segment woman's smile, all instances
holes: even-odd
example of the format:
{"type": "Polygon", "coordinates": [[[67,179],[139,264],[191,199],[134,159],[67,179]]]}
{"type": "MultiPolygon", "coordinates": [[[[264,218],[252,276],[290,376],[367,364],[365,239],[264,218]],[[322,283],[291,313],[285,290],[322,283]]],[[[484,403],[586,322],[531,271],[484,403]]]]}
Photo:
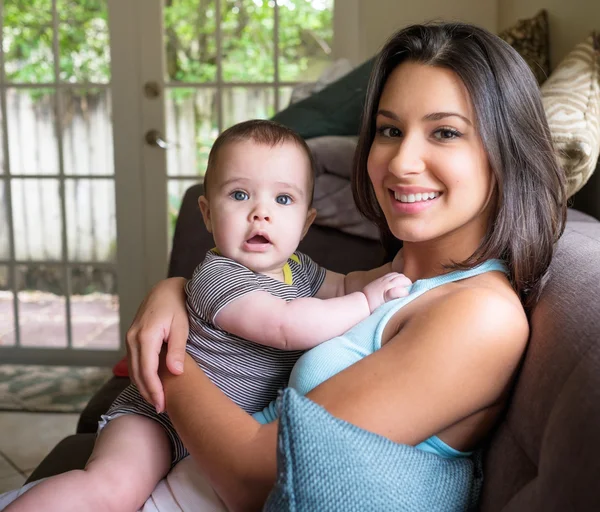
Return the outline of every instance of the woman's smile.
{"type": "Polygon", "coordinates": [[[438,192],[420,192],[408,194],[402,194],[397,191],[389,190],[390,197],[394,211],[406,214],[416,214],[428,209],[436,204],[441,194],[438,192]]]}

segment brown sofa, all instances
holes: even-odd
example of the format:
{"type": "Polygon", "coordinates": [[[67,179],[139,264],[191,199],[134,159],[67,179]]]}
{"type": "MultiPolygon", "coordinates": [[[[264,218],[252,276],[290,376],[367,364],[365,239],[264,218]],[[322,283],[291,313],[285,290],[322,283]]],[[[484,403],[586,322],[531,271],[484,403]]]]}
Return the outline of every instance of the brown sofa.
{"type": "MultiPolygon", "coordinates": [[[[566,229],[551,267],[551,277],[540,301],[533,312],[531,338],[506,416],[489,441],[485,458],[485,479],[481,504],[481,511],[583,511],[600,510],[600,434],[600,221],[571,208],[566,229]]],[[[77,433],[61,441],[32,474],[30,480],[84,466],[92,447],[98,418],[129,379],[114,377],[97,393],[81,416],[77,433]]],[[[333,229],[313,226],[299,248],[328,268],[341,272],[369,268],[382,263],[383,253],[377,242],[345,234],[333,229]]],[[[169,275],[189,277],[193,269],[212,244],[211,236],[204,230],[196,202],[202,186],[196,185],[187,190],[176,226],[169,275]]],[[[596,209],[600,203],[600,192],[596,189],[598,199],[589,203],[596,209]]],[[[600,217],[600,212],[591,210],[600,217]]]]}

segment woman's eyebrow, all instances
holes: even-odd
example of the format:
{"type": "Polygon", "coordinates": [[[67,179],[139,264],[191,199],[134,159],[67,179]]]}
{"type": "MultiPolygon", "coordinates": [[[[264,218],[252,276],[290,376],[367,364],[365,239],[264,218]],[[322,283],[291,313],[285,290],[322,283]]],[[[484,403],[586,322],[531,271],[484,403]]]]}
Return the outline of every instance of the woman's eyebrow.
{"type": "Polygon", "coordinates": [[[376,115],[378,116],[381,115],[397,121],[399,121],[400,120],[398,116],[394,113],[390,111],[382,109],[378,110],[376,115]]]}
{"type": "MultiPolygon", "coordinates": [[[[472,126],[472,122],[466,117],[461,114],[454,112],[436,112],[425,115],[422,120],[431,121],[438,121],[445,118],[450,117],[458,117],[464,121],[468,124],[472,126]]],[[[396,121],[400,121],[399,116],[392,112],[384,109],[382,109],[377,112],[378,117],[380,115],[392,119],[396,121]]]]}
{"type": "Polygon", "coordinates": [[[472,122],[466,117],[458,113],[454,112],[437,112],[428,114],[423,117],[424,120],[431,121],[438,121],[445,118],[450,117],[458,117],[467,123],[467,124],[472,125],[472,122]]]}

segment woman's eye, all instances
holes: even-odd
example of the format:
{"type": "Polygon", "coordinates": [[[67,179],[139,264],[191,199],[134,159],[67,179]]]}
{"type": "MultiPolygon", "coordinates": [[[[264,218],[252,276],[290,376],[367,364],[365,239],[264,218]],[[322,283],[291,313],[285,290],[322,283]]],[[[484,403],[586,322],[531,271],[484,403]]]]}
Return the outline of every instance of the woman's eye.
{"type": "Polygon", "coordinates": [[[235,190],[237,191],[232,192],[231,196],[234,200],[239,201],[244,201],[248,199],[249,197],[247,193],[243,191],[239,190],[235,190]]]}
{"type": "Polygon", "coordinates": [[[434,131],[434,137],[438,140],[451,140],[460,137],[461,133],[454,129],[450,128],[442,128],[434,131]]]}
{"type": "Polygon", "coordinates": [[[279,204],[284,205],[288,205],[292,203],[292,199],[289,195],[283,194],[282,195],[278,195],[276,198],[276,202],[279,204]]]}
{"type": "Polygon", "coordinates": [[[378,131],[382,136],[390,138],[400,137],[401,136],[401,132],[398,128],[394,127],[387,127],[385,126],[380,128],[379,127],[378,131]]]}

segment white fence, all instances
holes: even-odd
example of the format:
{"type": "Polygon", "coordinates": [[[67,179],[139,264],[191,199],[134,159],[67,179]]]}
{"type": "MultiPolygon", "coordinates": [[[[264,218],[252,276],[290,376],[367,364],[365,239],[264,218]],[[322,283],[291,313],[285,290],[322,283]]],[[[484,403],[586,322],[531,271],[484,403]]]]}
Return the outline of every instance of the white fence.
{"type": "MultiPolygon", "coordinates": [[[[59,178],[59,148],[53,96],[47,94],[33,98],[30,90],[8,89],[7,94],[7,113],[10,166],[11,174],[20,176],[11,180],[12,204],[12,220],[15,232],[15,254],[17,260],[62,260],[63,234],[60,195],[64,193],[68,261],[97,261],[114,262],[116,251],[116,224],[111,106],[108,88],[85,97],[76,97],[62,92],[63,114],[60,119],[64,178],[59,178]],[[27,178],[31,175],[44,177],[27,178]]],[[[216,89],[187,90],[188,94],[171,88],[166,107],[167,138],[174,145],[167,153],[168,175],[173,178],[187,176],[182,182],[170,180],[169,212],[177,211],[184,189],[203,174],[209,150],[218,133],[216,127],[216,89]]],[[[274,115],[274,87],[248,88],[235,87],[220,90],[223,109],[223,128],[248,118],[265,118],[274,115]]],[[[292,88],[280,88],[281,101],[286,103],[292,88]]],[[[0,188],[0,205],[5,206],[6,192],[0,188]]],[[[0,258],[8,259],[8,250],[0,247],[0,258]]],[[[0,241],[8,238],[0,225],[0,241]]]]}
{"type": "MultiPolygon", "coordinates": [[[[54,98],[47,94],[38,98],[32,97],[31,91],[9,89],[7,93],[7,112],[9,159],[11,175],[20,175],[11,180],[12,218],[15,235],[15,255],[17,260],[62,260],[63,231],[60,196],[64,193],[66,228],[69,261],[110,261],[114,260],[116,230],[112,133],[110,118],[110,98],[105,90],[100,95],[78,98],[63,94],[64,113],[59,121],[61,125],[64,169],[63,191],[59,177],[59,148],[54,110],[54,98]],[[99,175],[109,176],[105,178],[88,178],[99,175]],[[31,178],[26,176],[44,176],[31,178]]],[[[2,191],[2,207],[6,201],[6,191],[2,191]]]]}

